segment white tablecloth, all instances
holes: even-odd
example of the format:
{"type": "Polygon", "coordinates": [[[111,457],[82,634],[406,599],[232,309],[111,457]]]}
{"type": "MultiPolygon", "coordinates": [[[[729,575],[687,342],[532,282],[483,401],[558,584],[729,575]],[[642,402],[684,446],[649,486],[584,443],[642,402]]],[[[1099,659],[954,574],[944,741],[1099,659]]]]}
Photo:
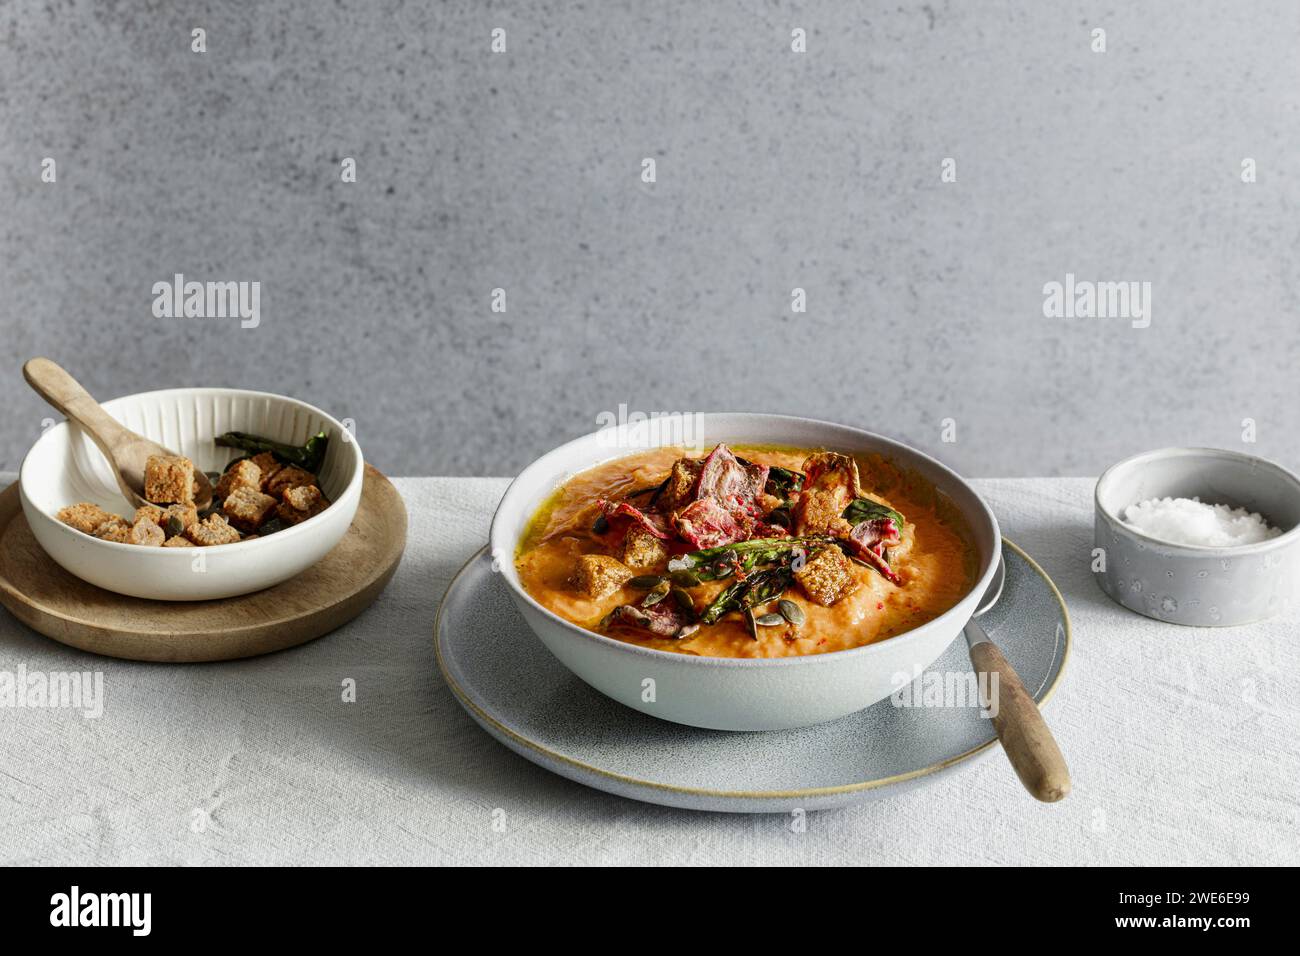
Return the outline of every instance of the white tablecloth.
{"type": "Polygon", "coordinates": [[[1192,630],[1145,620],[1110,603],[1090,578],[1091,479],[986,480],[975,482],[999,515],[1005,533],[1041,563],[1067,596],[1076,643],[1062,684],[1045,711],[1073,771],[1074,794],[1058,805],[1033,802],[998,752],[926,787],[845,809],[810,815],[805,832],[793,832],[788,817],[701,814],[655,807],[584,789],[534,766],[493,741],[462,712],[436,671],[431,643],[433,616],[450,577],[482,543],[504,479],[397,479],[410,511],[409,549],[395,578],[376,604],[352,624],[312,644],[256,660],[206,665],[135,664],[86,655],[50,641],[0,611],[0,672],[101,671],[104,683],[103,715],[94,720],[65,709],[0,709],[0,862],[5,864],[446,863],[975,863],[1122,864],[1299,863],[1300,622],[1291,618],[1235,629],[1192,630]],[[341,683],[356,679],[356,703],[343,703],[341,683]]]}

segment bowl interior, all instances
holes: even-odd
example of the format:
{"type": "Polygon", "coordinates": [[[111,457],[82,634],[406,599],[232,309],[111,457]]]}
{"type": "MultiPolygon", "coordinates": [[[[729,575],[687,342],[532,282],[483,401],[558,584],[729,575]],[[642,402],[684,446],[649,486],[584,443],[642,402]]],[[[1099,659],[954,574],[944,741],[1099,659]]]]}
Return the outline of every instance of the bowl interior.
{"type": "MultiPolygon", "coordinates": [[[[134,395],[103,402],[101,406],[126,427],[190,458],[201,471],[219,471],[244,452],[215,445],[215,436],[234,429],[293,444],[301,444],[322,430],[331,438],[319,476],[320,486],[327,497],[336,502],[354,481],[360,481],[360,451],[351,435],[343,441],[344,430],[340,422],[305,403],[273,394],[225,389],[179,389],[134,395]]],[[[121,496],[108,463],[93,441],[78,427],[62,422],[49,428],[36,443],[23,464],[23,488],[32,503],[51,516],[67,504],[90,500],[111,512],[129,516],[133,511],[121,496]]]]}
{"type": "Polygon", "coordinates": [[[1199,498],[1202,502],[1228,505],[1261,514],[1269,523],[1285,532],[1300,526],[1300,479],[1285,469],[1264,459],[1225,450],[1190,448],[1173,448],[1153,451],[1121,462],[1106,472],[1097,484],[1097,503],[1113,520],[1122,521],[1124,510],[1129,506],[1148,499],[1170,497],[1199,498]]]}
{"type": "Polygon", "coordinates": [[[514,563],[515,552],[530,520],[543,501],[567,478],[603,462],[662,445],[683,445],[690,454],[703,454],[721,440],[734,445],[778,445],[824,449],[853,454],[877,453],[926,480],[955,508],[967,525],[965,531],[977,553],[974,590],[982,594],[993,574],[1001,537],[995,518],[978,494],[950,469],[921,452],[887,438],[847,426],[784,416],[740,413],[705,413],[686,417],[690,420],[665,426],[649,422],[614,427],[584,437],[557,448],[527,467],[507,490],[492,523],[491,546],[495,564],[514,591],[549,616],[553,616],[522,588],[514,563]]]}

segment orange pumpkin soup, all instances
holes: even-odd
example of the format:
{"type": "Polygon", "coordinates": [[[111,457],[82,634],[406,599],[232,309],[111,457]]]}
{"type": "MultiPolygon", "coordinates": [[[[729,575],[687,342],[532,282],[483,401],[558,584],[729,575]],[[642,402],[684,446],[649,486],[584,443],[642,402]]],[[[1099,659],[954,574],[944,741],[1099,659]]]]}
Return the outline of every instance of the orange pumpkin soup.
{"type": "Polygon", "coordinates": [[[849,649],[889,638],[935,618],[956,604],[972,587],[976,560],[962,516],[924,480],[875,455],[858,457],[795,448],[722,445],[694,458],[680,448],[657,448],[598,465],[567,480],[534,515],[516,553],[516,566],[525,590],[550,611],[586,629],[646,647],[701,656],[749,658],[795,656],[849,649]]]}

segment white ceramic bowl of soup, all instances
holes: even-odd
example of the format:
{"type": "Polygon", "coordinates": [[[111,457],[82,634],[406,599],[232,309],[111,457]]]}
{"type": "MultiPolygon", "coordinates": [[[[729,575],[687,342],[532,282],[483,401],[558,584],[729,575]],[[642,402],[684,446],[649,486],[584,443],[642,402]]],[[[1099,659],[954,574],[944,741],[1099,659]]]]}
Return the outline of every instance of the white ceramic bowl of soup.
{"type": "Polygon", "coordinates": [[[995,515],[968,483],[936,460],[901,443],[856,428],[794,417],[740,413],[709,413],[669,422],[646,421],[616,426],[567,443],[533,462],[515,479],[500,502],[491,526],[490,544],[495,564],[528,626],[564,665],[592,687],[625,705],[663,719],[693,726],[726,730],[778,730],[822,723],[866,708],[899,689],[900,674],[909,680],[930,665],[960,634],[993,577],[1001,555],[1001,538],[995,515]],[[836,451],[859,456],[875,453],[930,483],[962,517],[975,559],[974,583],[956,605],[924,624],[888,639],[851,649],[804,656],[748,659],[695,656],[643,647],[586,630],[548,610],[527,592],[516,571],[514,557],[533,516],[554,491],[571,477],[598,464],[658,446],[686,444],[704,452],[720,441],[733,445],[777,445],[836,451]]]}
{"type": "Polygon", "coordinates": [[[243,542],[203,548],[159,548],[100,540],[62,523],[55,515],[64,507],[84,500],[128,518],[136,511],[122,497],[107,460],[79,426],[63,421],[48,428],[26,456],[20,470],[20,497],[25,517],[40,546],[66,571],[98,587],[128,596],[171,601],[211,600],[249,593],[286,581],[322,559],[347,533],[359,504],[364,476],[364,459],[355,439],[337,419],[306,403],[276,394],[221,388],[186,388],[136,394],[101,403],[103,408],[126,427],[190,458],[201,471],[221,471],[244,451],[216,446],[214,437],[229,431],[243,431],[297,446],[322,430],[330,438],[318,482],[330,505],[314,517],[270,535],[243,542]]]}

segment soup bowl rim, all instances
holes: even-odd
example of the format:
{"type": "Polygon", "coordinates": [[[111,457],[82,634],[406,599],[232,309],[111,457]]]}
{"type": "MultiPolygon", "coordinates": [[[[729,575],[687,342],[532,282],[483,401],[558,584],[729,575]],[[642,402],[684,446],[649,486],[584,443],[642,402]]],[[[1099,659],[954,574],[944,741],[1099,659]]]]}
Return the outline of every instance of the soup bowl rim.
{"type": "MultiPolygon", "coordinates": [[[[952,629],[959,619],[963,625],[973,615],[976,603],[991,583],[1001,558],[1001,531],[992,509],[969,483],[942,462],[902,442],[853,426],[796,416],[742,412],[699,413],[704,417],[776,422],[791,427],[790,448],[813,448],[798,441],[799,428],[829,428],[854,434],[859,439],[897,452],[891,456],[877,447],[867,451],[856,449],[853,454],[879,453],[896,464],[907,468],[910,462],[924,463],[964,490],[976,506],[970,510],[948,497],[972,527],[972,537],[976,536],[975,520],[983,521],[992,544],[989,555],[981,556],[975,579],[953,606],[921,625],[885,639],[856,647],[821,653],[768,658],[740,658],[684,654],[621,641],[577,625],[546,607],[529,593],[520,580],[513,564],[520,543],[507,527],[522,509],[528,523],[549,495],[574,476],[596,466],[669,444],[630,449],[602,459],[585,459],[566,469],[567,476],[544,495],[522,504],[522,481],[536,468],[574,454],[599,435],[599,431],[580,436],[549,451],[525,467],[506,490],[494,514],[489,535],[490,554],[516,600],[571,635],[589,639],[618,652],[676,666],[716,668],[834,667],[898,652],[907,644],[919,642],[939,629],[952,629]]],[[[979,545],[975,540],[965,542],[974,549],[979,545]]]]}

